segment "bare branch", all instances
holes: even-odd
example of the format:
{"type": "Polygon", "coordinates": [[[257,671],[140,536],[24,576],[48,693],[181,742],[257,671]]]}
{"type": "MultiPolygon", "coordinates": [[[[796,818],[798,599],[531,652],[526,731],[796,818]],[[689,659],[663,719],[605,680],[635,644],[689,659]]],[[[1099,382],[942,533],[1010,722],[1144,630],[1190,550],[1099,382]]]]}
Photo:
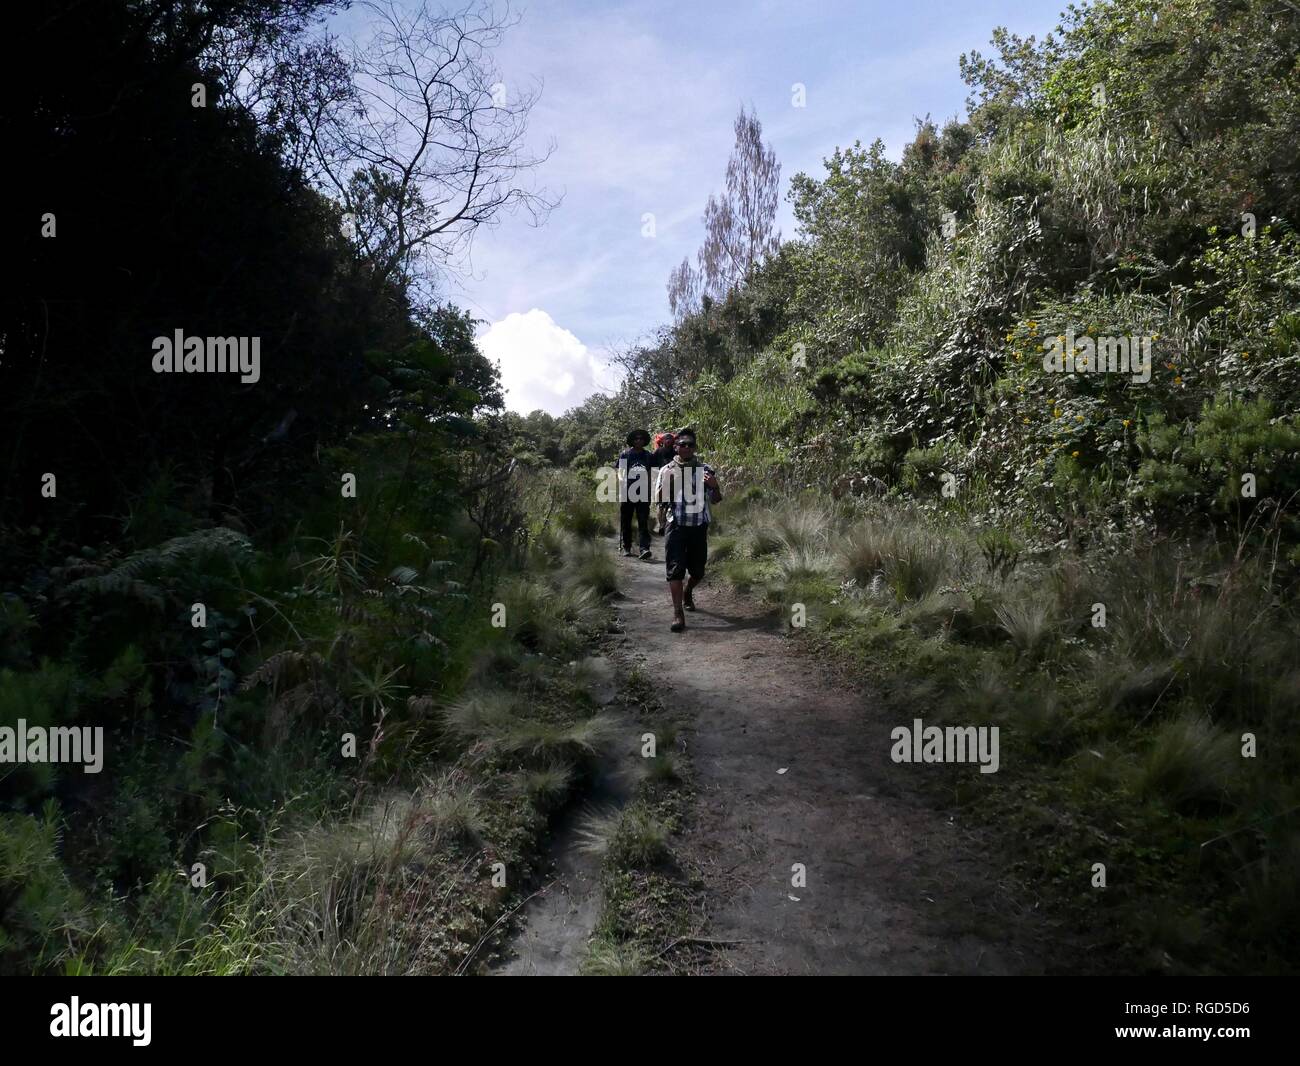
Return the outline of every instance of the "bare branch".
{"type": "Polygon", "coordinates": [[[409,11],[393,0],[375,0],[362,5],[375,15],[371,37],[355,50],[352,60],[359,114],[355,121],[330,124],[315,153],[321,174],[356,220],[359,240],[374,260],[378,276],[405,284],[429,284],[436,273],[467,251],[477,227],[494,224],[503,212],[525,211],[533,225],[542,223],[557,202],[544,190],[533,189],[522,179],[550,155],[534,156],[524,149],[528,115],[538,96],[537,88],[506,83],[490,54],[517,19],[482,2],[453,14],[433,14],[424,3],[409,11]],[[353,167],[346,178],[339,159],[353,167]]]}

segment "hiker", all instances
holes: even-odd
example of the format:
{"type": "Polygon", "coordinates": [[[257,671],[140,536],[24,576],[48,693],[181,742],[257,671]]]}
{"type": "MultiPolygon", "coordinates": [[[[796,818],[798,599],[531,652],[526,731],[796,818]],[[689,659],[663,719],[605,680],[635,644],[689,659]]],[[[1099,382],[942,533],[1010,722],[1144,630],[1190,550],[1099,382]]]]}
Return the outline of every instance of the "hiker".
{"type": "Polygon", "coordinates": [[[656,434],[654,440],[655,450],[653,454],[653,466],[658,467],[666,465],[675,458],[675,434],[670,430],[656,434]]]}
{"type": "Polygon", "coordinates": [[[632,521],[635,514],[639,535],[640,557],[643,561],[651,559],[650,511],[652,455],[645,447],[651,442],[647,430],[639,429],[629,432],[626,438],[628,449],[619,456],[621,556],[628,557],[632,556],[632,521]]]}
{"type": "Polygon", "coordinates": [[[710,519],[709,502],[718,503],[722,496],[715,472],[695,457],[696,438],[693,430],[685,429],[677,433],[675,439],[676,455],[673,462],[660,468],[656,483],[655,498],[668,506],[668,528],[665,541],[666,569],[674,614],[671,630],[676,633],[685,629],[685,610],[695,611],[693,590],[703,577],[707,558],[707,536],[710,519]]]}
{"type": "MultiPolygon", "coordinates": [[[[655,450],[652,454],[652,467],[656,469],[663,467],[675,459],[675,434],[669,430],[655,435],[654,442],[655,450]]],[[[662,536],[666,533],[667,505],[661,502],[656,506],[657,516],[657,534],[662,536]]]]}

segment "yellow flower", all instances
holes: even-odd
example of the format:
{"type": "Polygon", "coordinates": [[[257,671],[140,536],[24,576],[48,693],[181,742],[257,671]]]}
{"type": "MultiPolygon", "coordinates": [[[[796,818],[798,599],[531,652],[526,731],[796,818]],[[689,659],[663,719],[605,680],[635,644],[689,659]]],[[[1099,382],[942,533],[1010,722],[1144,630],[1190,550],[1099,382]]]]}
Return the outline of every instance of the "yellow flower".
{"type": "Polygon", "coordinates": [[[1128,427],[1130,424],[1130,420],[1126,419],[1121,421],[1124,427],[1128,427]]]}
{"type": "Polygon", "coordinates": [[[1021,423],[1026,424],[1026,425],[1030,423],[1030,419],[1028,418],[1023,418],[1021,423]]]}
{"type": "Polygon", "coordinates": [[[1076,415],[1075,417],[1076,421],[1080,422],[1084,421],[1084,416],[1080,415],[1076,415]]]}
{"type": "Polygon", "coordinates": [[[1249,358],[1249,353],[1245,352],[1244,351],[1241,355],[1241,359],[1245,360],[1249,358]]]}
{"type": "Polygon", "coordinates": [[[1072,452],[1072,457],[1076,457],[1077,458],[1080,454],[1081,453],[1077,450],[1073,451],[1072,452]]]}
{"type": "Polygon", "coordinates": [[[1181,384],[1182,380],[1181,376],[1176,376],[1174,380],[1175,385],[1176,384],[1181,384]]]}
{"type": "Polygon", "coordinates": [[[1062,413],[1059,408],[1054,408],[1053,412],[1054,416],[1058,418],[1062,416],[1062,413]]]}

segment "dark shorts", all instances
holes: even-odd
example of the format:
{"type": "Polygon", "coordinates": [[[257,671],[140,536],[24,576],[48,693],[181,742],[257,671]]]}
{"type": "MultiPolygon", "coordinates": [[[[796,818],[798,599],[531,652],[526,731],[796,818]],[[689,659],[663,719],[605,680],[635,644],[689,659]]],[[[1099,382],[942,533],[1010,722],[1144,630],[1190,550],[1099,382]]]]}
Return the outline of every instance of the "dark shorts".
{"type": "Polygon", "coordinates": [[[708,526],[680,526],[674,523],[669,529],[665,541],[665,552],[667,581],[682,581],[688,572],[692,577],[699,578],[703,576],[707,557],[707,540],[708,526]]]}

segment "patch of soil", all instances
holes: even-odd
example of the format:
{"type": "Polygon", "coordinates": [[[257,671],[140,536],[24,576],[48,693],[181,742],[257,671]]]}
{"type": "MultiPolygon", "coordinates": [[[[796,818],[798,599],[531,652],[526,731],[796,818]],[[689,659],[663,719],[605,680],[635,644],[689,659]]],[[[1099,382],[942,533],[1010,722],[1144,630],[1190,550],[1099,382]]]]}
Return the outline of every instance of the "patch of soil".
{"type": "MultiPolygon", "coordinates": [[[[603,857],[582,848],[584,823],[594,813],[619,809],[627,803],[636,787],[631,765],[636,749],[620,757],[617,753],[602,763],[601,774],[581,804],[571,807],[560,817],[547,851],[549,867],[543,874],[542,888],[521,908],[515,920],[519,931],[509,940],[510,957],[492,964],[488,973],[501,976],[577,976],[587,949],[587,942],[600,916],[603,902],[600,887],[603,857]]],[[[628,738],[628,748],[636,733],[629,717],[617,733],[628,738]]]]}
{"type": "Polygon", "coordinates": [[[703,875],[712,939],[741,942],[712,952],[709,972],[754,974],[1033,974],[1048,971],[1053,931],[1029,900],[1017,899],[987,838],[972,832],[924,798],[918,777],[928,767],[892,763],[890,729],[912,719],[837,680],[816,658],[796,653],[760,606],[714,584],[701,585],[685,633],[670,633],[671,611],[662,562],[619,559],[625,598],[616,605],[626,637],[621,658],[642,668],[661,687],[666,702],[685,708],[692,730],[687,740],[698,790],[697,808],[676,853],[703,875]],[[796,887],[795,863],[802,864],[806,881],[796,887]]]}

